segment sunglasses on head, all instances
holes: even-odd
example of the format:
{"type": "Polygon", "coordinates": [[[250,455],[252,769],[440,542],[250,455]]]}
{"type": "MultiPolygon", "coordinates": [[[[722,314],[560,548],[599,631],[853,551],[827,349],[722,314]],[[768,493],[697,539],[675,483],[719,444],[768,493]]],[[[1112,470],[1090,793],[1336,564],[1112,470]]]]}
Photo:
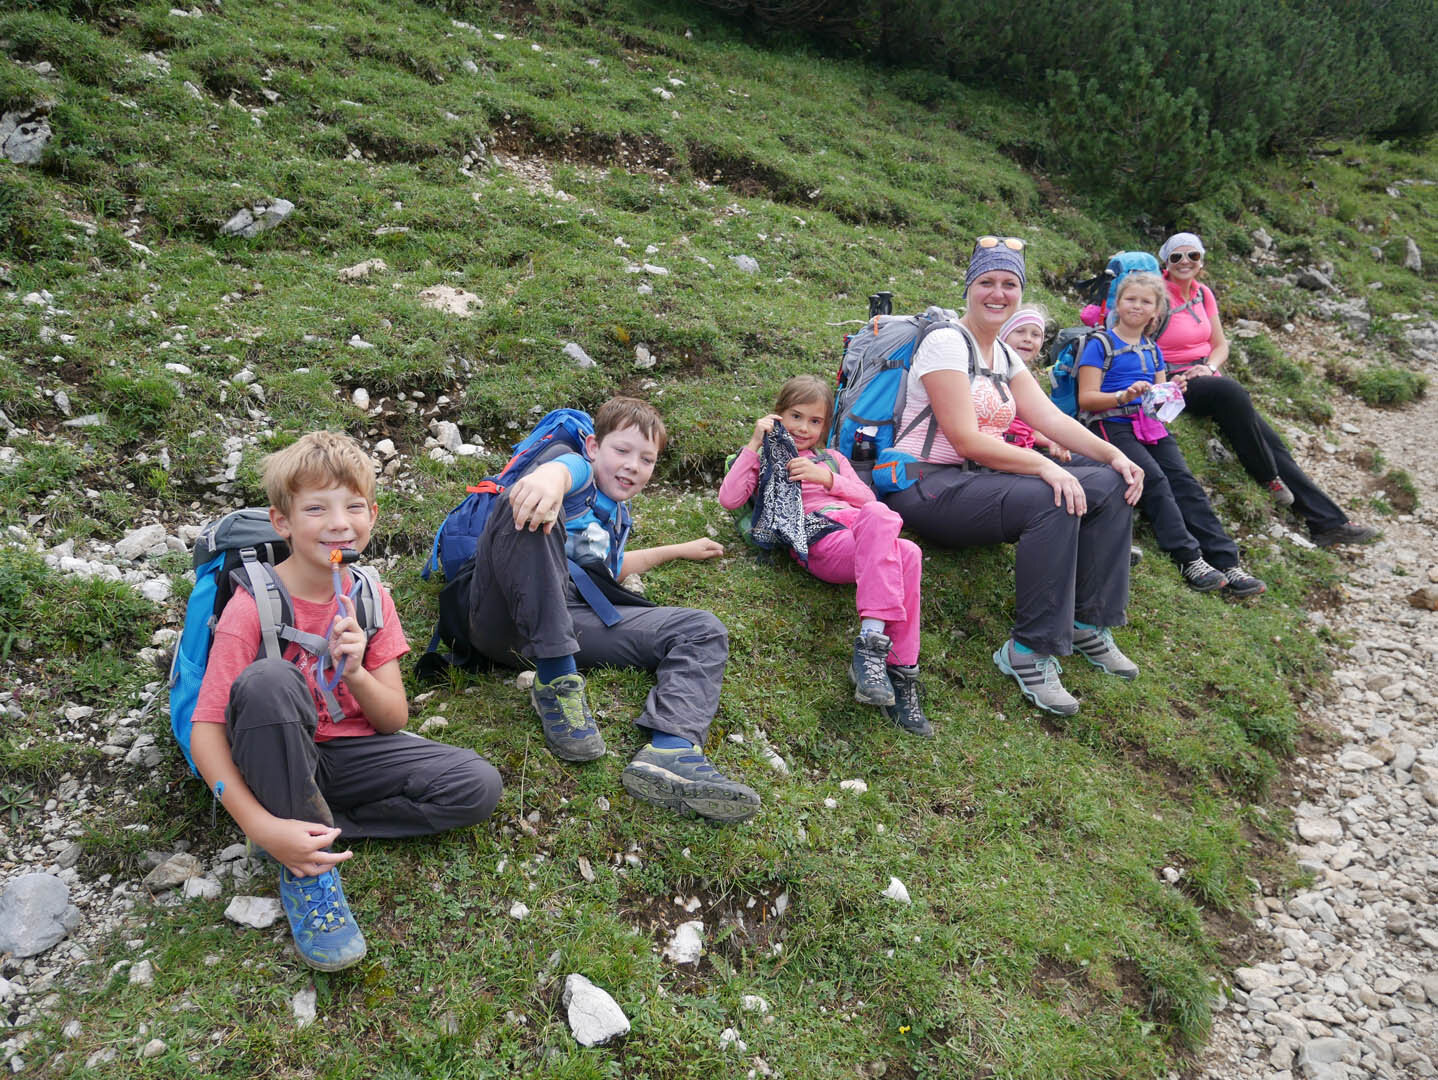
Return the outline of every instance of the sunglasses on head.
{"type": "Polygon", "coordinates": [[[980,248],[989,249],[1002,245],[1007,248],[1014,251],[1022,251],[1027,244],[1023,239],[1015,237],[1003,237],[991,235],[980,236],[976,241],[976,247],[980,248]]]}
{"type": "Polygon", "coordinates": [[[1175,252],[1170,254],[1169,261],[1172,265],[1180,263],[1186,259],[1196,262],[1200,262],[1203,258],[1203,253],[1196,251],[1190,251],[1186,252],[1175,252]]]}

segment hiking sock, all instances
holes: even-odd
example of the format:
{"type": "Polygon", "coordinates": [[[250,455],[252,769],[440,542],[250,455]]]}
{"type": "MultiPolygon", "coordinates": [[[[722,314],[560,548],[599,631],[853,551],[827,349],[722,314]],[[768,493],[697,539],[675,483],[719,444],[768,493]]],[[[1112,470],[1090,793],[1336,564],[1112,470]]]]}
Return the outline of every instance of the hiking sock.
{"type": "Polygon", "coordinates": [[[1035,651],[1011,638],[1013,649],[1016,653],[1027,655],[1033,655],[1035,651]]]}
{"type": "Polygon", "coordinates": [[[1078,629],[1092,631],[1096,631],[1101,629],[1099,626],[1075,620],[1073,625],[1075,629],[1078,629]]]}
{"type": "Polygon", "coordinates": [[[886,627],[886,622],[880,619],[870,618],[861,618],[860,633],[861,635],[869,633],[883,633],[886,627]]]}
{"type": "Polygon", "coordinates": [[[686,749],[695,747],[690,741],[681,737],[651,729],[650,745],[658,749],[686,749]]]}
{"type": "Polygon", "coordinates": [[[561,657],[541,658],[535,658],[536,672],[536,679],[540,682],[546,684],[552,683],[554,679],[578,672],[573,655],[569,654],[561,657]]]}

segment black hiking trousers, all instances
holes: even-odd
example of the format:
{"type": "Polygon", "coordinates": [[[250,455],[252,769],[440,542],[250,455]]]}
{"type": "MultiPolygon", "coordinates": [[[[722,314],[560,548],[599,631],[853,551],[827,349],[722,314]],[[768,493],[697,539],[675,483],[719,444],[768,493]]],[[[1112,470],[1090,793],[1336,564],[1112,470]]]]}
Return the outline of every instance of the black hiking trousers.
{"type": "Polygon", "coordinates": [[[1293,511],[1306,522],[1311,534],[1316,535],[1339,527],[1349,520],[1345,512],[1314,483],[1296,462],[1279,435],[1257,411],[1247,390],[1233,378],[1218,375],[1189,378],[1184,391],[1185,413],[1214,419],[1244,468],[1254,480],[1265,486],[1277,476],[1294,494],[1293,511]]]}
{"type": "Polygon", "coordinates": [[[640,727],[681,737],[702,748],[717,708],[728,654],[728,631],[713,613],[694,608],[615,605],[621,621],[609,627],[582,598],[570,579],[561,521],[549,532],[515,529],[506,493],[495,502],[477,546],[471,585],[469,637],[474,648],[495,663],[511,667],[526,666],[535,659],[573,656],[580,670],[599,666],[653,671],[656,682],[636,723],[640,727]]]}

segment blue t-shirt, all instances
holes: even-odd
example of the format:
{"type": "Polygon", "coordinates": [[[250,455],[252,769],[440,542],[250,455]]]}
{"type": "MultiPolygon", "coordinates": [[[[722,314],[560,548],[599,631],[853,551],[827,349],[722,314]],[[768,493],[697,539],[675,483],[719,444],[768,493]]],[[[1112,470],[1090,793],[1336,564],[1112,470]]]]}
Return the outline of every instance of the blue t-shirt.
{"type": "MultiPolygon", "coordinates": [[[[1158,374],[1167,371],[1161,349],[1150,339],[1145,336],[1137,346],[1126,343],[1112,330],[1105,330],[1114,351],[1113,362],[1101,381],[1100,391],[1107,393],[1117,393],[1140,381],[1156,382],[1158,374]]],[[[1079,360],[1079,367],[1088,366],[1102,368],[1104,360],[1103,344],[1095,338],[1086,343],[1079,360]]],[[[1131,421],[1131,417],[1114,417],[1110,419],[1131,421]]]]}
{"type": "Polygon", "coordinates": [[[579,556],[601,556],[616,579],[623,561],[628,531],[624,526],[627,516],[618,504],[594,485],[592,465],[584,458],[576,453],[567,453],[552,459],[563,464],[569,470],[572,480],[566,495],[566,501],[586,488],[590,489],[583,511],[576,513],[566,512],[566,553],[577,562],[587,561],[579,556]]]}

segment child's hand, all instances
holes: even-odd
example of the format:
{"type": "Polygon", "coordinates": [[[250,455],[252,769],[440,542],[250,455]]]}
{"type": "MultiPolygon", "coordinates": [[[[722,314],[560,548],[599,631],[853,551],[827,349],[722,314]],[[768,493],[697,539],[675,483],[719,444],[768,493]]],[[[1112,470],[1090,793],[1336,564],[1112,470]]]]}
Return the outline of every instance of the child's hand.
{"type": "Polygon", "coordinates": [[[1071,451],[1056,442],[1049,442],[1045,448],[1050,457],[1060,462],[1065,463],[1069,462],[1072,457],[1071,451]]]}
{"type": "Polygon", "coordinates": [[[813,459],[799,457],[790,460],[788,464],[788,479],[794,483],[809,482],[816,483],[828,490],[832,490],[834,474],[828,467],[813,459]]]}
{"type": "Polygon", "coordinates": [[[344,615],[335,622],[329,640],[329,653],[331,662],[337,667],[344,658],[348,658],[347,675],[361,669],[367,642],[366,635],[358,622],[354,600],[347,595],[340,594],[338,598],[344,615]]]}
{"type": "Polygon", "coordinates": [[[509,503],[516,529],[534,531],[541,528],[548,534],[556,521],[570,482],[568,469],[561,463],[549,462],[523,476],[509,487],[509,503]]]}
{"type": "Polygon", "coordinates": [[[756,421],[753,433],[747,447],[756,454],[760,451],[764,436],[772,429],[775,424],[780,422],[780,417],[776,414],[770,414],[760,418],[756,421]]]}
{"type": "Polygon", "coordinates": [[[725,550],[723,545],[714,540],[707,538],[700,538],[677,546],[676,557],[697,561],[703,561],[715,558],[723,555],[725,550]]]}
{"type": "Polygon", "coordinates": [[[309,877],[324,873],[339,863],[350,858],[353,852],[337,852],[325,851],[340,837],[340,830],[322,824],[291,819],[272,818],[250,838],[296,876],[309,877]]]}
{"type": "Polygon", "coordinates": [[[1138,400],[1153,387],[1153,382],[1141,380],[1129,385],[1124,391],[1120,392],[1123,404],[1131,403],[1138,400]]]}

